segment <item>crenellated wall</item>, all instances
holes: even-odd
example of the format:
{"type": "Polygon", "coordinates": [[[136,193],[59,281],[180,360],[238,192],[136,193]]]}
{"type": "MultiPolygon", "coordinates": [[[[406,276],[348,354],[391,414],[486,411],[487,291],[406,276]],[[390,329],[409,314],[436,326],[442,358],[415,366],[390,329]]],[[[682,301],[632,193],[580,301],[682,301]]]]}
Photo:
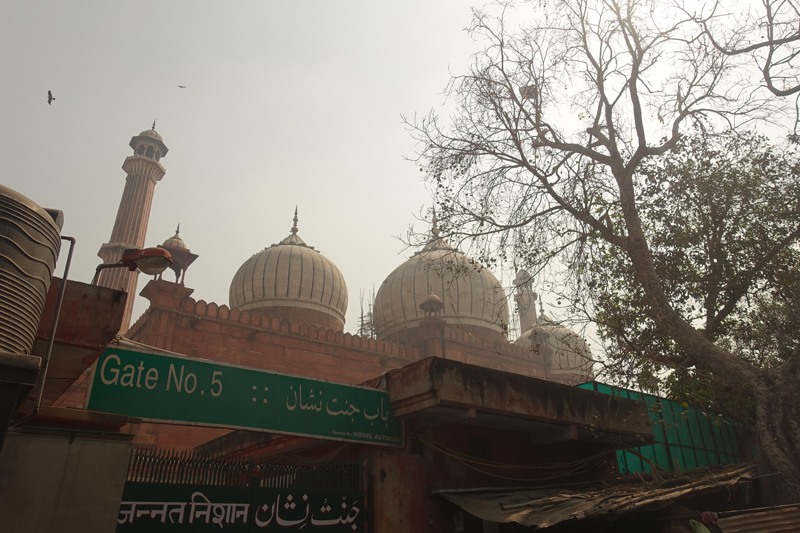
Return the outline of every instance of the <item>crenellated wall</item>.
{"type": "Polygon", "coordinates": [[[443,358],[494,369],[505,371],[527,376],[550,379],[549,369],[542,356],[537,353],[507,342],[493,341],[482,339],[456,326],[446,325],[442,331],[443,358]]]}
{"type": "MultiPolygon", "coordinates": [[[[150,307],[129,329],[126,336],[136,342],[197,358],[345,383],[360,384],[378,377],[389,370],[402,367],[428,356],[424,349],[387,342],[270,316],[263,316],[192,298],[192,290],[166,280],[149,281],[141,293],[151,301],[150,307]]],[[[521,347],[505,342],[484,340],[457,326],[446,325],[435,342],[440,344],[444,358],[528,376],[548,378],[547,367],[541,357],[521,347]]],[[[134,442],[159,446],[190,447],[205,442],[214,430],[146,423],[127,429],[138,434],[134,442]]]]}
{"type": "MultiPolygon", "coordinates": [[[[426,356],[420,349],[328,329],[238,310],[186,296],[173,311],[153,306],[129,329],[128,337],[135,341],[186,355],[277,371],[295,373],[350,383],[360,383],[381,374],[391,368],[397,368],[426,356]],[[307,368],[306,363],[314,364],[314,368],[307,368]]],[[[442,333],[446,358],[486,367],[537,377],[548,377],[547,368],[541,356],[514,344],[481,339],[455,326],[446,326],[442,333]]]]}
{"type": "MultiPolygon", "coordinates": [[[[166,281],[150,281],[141,293],[151,301],[151,305],[129,330],[126,336],[134,341],[193,357],[267,370],[347,383],[360,384],[391,369],[402,367],[423,357],[418,349],[287,320],[234,309],[190,297],[191,290],[166,281]]],[[[125,429],[136,434],[135,443],[162,447],[185,448],[196,446],[224,433],[220,430],[160,424],[142,423],[125,429]]]]}
{"type": "Polygon", "coordinates": [[[178,308],[151,306],[130,329],[127,336],[134,341],[194,357],[282,372],[298,373],[312,377],[351,383],[360,383],[384,372],[388,369],[401,367],[422,357],[419,349],[328,329],[238,310],[188,297],[180,302],[178,308]]]}

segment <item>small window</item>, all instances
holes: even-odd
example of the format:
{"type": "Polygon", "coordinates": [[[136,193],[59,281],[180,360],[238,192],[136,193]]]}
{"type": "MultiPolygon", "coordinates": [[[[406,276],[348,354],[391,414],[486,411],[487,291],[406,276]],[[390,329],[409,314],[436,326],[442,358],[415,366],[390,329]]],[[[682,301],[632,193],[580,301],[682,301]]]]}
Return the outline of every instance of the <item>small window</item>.
{"type": "Polygon", "coordinates": [[[144,145],[141,145],[141,143],[138,147],[137,154],[140,155],[144,155],[144,149],[145,151],[144,145]]]}
{"type": "Polygon", "coordinates": [[[151,159],[154,155],[154,148],[151,146],[150,145],[147,149],[146,154],[147,157],[151,157],[151,159]]]}

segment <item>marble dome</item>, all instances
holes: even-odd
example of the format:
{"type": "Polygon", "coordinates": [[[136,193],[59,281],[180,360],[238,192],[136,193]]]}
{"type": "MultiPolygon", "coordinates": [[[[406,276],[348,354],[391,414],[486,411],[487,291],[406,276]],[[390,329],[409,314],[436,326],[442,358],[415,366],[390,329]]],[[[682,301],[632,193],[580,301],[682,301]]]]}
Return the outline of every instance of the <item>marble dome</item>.
{"type": "Polygon", "coordinates": [[[520,335],[513,343],[531,350],[540,349],[542,344],[550,349],[550,373],[552,378],[576,382],[583,382],[591,379],[591,351],[585,340],[575,332],[557,323],[542,313],[538,318],[538,323],[520,335]]]}
{"type": "Polygon", "coordinates": [[[174,236],[168,239],[162,243],[162,246],[169,246],[177,248],[186,249],[188,250],[188,248],[184,241],[179,237],[180,226],[179,224],[174,236]]]}
{"type": "Polygon", "coordinates": [[[418,327],[425,316],[419,305],[432,294],[442,300],[444,308],[440,317],[450,325],[490,330],[496,339],[504,335],[508,319],[508,308],[506,295],[500,283],[489,270],[452,247],[439,237],[439,231],[434,222],[433,235],[424,248],[394,270],[384,281],[377,292],[373,309],[373,315],[377,338],[384,340],[403,339],[406,332],[418,327]]]}
{"type": "Polygon", "coordinates": [[[244,311],[257,312],[263,315],[284,317],[306,323],[342,329],[348,304],[348,292],[344,278],[334,263],[303,241],[297,233],[297,217],[295,213],[294,225],[288,237],[256,254],[242,264],[232,280],[229,293],[230,307],[244,311]]]}

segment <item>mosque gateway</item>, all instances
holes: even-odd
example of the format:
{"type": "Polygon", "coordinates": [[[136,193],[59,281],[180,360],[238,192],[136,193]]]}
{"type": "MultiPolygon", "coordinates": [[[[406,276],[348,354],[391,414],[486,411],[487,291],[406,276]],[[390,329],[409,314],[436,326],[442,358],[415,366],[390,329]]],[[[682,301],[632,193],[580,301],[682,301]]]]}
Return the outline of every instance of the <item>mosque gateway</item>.
{"type": "MultiPolygon", "coordinates": [[[[509,342],[511,322],[509,296],[494,273],[445,241],[434,218],[428,242],[389,273],[373,273],[381,282],[372,307],[372,325],[363,336],[344,331],[349,297],[345,274],[315,247],[325,244],[304,242],[297,207],[288,236],[279,228],[266,228],[250,240],[275,243],[258,250],[240,266],[230,265],[229,302],[207,302],[186,272],[201,255],[182,238],[180,226],[158,246],[171,253],[172,265],[137,289],[137,273],[121,268],[103,270],[97,287],[87,286],[80,290],[105,292],[109,305],[119,302],[120,329],[105,327],[111,342],[55,374],[45,395],[58,412],[85,413],[81,428],[107,432],[112,424],[140,453],[138,461],[163,463],[161,453],[234,461],[273,457],[309,468],[309,461],[328,465],[332,459],[352,461],[354,487],[362,482],[361,469],[369,475],[375,489],[358,488],[358,492],[321,494],[317,511],[304,518],[286,502],[277,515],[272,494],[254,515],[238,502],[235,518],[268,525],[270,508],[284,523],[337,524],[359,531],[369,519],[377,531],[395,531],[398,523],[419,531],[442,519],[470,522],[422,487],[494,486],[495,480],[442,461],[428,442],[436,441],[462,455],[522,463],[545,452],[554,461],[572,461],[586,453],[606,453],[610,445],[590,436],[593,409],[609,409],[594,393],[568,386],[591,379],[591,354],[583,338],[536,311],[532,278],[520,271],[512,289],[521,328],[515,341],[509,342]],[[163,394],[156,400],[137,402],[117,398],[120,410],[83,409],[102,398],[101,387],[108,382],[117,388],[106,394],[163,394]],[[142,315],[131,321],[133,296],[122,305],[122,294],[139,291],[150,303],[142,315]],[[327,499],[351,497],[344,513],[328,516],[327,499]],[[269,409],[282,408],[283,431],[274,430],[269,409]],[[389,441],[376,440],[390,420],[398,421],[389,441]],[[172,415],[166,418],[147,415],[147,404],[172,415]],[[366,490],[372,490],[370,515],[362,508],[366,490]],[[93,361],[106,362],[99,374],[91,374],[93,361]],[[319,428],[331,426],[331,434],[320,438],[319,428]],[[317,422],[297,426],[301,415],[317,422]],[[408,502],[409,508],[397,508],[396,497],[408,502]],[[91,418],[103,418],[105,425],[90,425],[91,418]],[[347,424],[357,424],[357,435],[347,429],[347,424]],[[125,410],[135,407],[144,411],[135,415],[125,410]],[[351,397],[330,391],[352,391],[351,397]]],[[[131,138],[132,155],[124,160],[126,183],[109,241],[98,252],[105,263],[116,263],[125,250],[146,247],[148,221],[156,186],[166,172],[160,161],[169,151],[154,127],[131,138]]],[[[147,526],[155,514],[134,506],[155,504],[147,490],[116,504],[118,532],[134,522],[147,526]]],[[[272,481],[268,470],[259,470],[265,488],[272,481]]],[[[193,488],[191,509],[197,509],[197,493],[211,496],[193,488]]],[[[169,500],[179,511],[183,495],[169,500]]],[[[612,422],[622,430],[633,421],[612,422]]],[[[129,463],[127,455],[119,462],[123,471],[129,463]]],[[[642,434],[638,426],[628,432],[642,434]]]]}

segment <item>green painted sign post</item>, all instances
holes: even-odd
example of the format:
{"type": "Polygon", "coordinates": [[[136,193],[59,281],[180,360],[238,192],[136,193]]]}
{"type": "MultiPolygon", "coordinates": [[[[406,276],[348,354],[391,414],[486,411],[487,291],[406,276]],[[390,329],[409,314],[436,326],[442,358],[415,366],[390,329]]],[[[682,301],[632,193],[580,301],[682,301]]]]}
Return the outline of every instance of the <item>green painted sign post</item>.
{"type": "Polygon", "coordinates": [[[388,401],[388,393],[384,391],[184,357],[137,352],[108,347],[98,359],[92,371],[85,407],[89,409],[138,417],[148,420],[181,424],[265,431],[275,433],[336,440],[398,446],[402,445],[401,426],[393,416],[388,401]]]}

